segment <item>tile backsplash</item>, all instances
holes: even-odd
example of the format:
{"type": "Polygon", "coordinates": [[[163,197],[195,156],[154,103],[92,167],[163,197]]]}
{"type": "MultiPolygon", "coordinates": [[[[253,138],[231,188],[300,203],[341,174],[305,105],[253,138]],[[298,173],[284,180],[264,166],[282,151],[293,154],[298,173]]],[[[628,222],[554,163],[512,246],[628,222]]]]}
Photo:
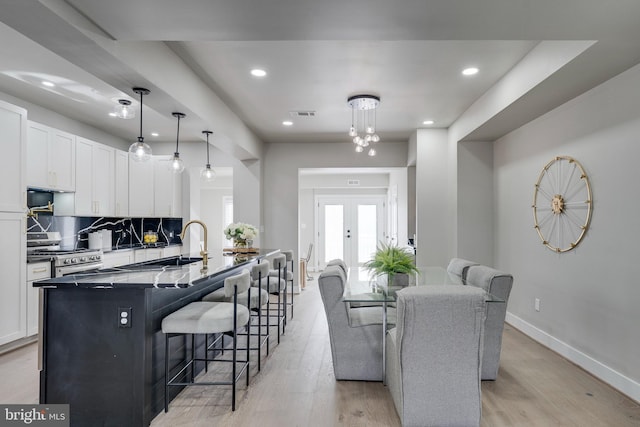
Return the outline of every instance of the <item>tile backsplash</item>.
{"type": "Polygon", "coordinates": [[[179,234],[182,228],[182,218],[126,218],[58,216],[41,214],[36,218],[28,218],[27,231],[32,232],[60,232],[62,237],[61,248],[66,249],[88,248],[88,234],[100,230],[111,230],[112,242],[111,246],[115,249],[129,245],[135,245],[142,244],[144,232],[151,231],[158,233],[158,244],[181,244],[179,234]]]}

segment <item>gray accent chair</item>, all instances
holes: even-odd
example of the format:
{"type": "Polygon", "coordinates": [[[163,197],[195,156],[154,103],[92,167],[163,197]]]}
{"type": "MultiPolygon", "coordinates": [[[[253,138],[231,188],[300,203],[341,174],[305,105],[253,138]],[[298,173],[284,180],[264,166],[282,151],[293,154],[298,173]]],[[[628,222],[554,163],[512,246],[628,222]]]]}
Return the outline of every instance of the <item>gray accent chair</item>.
{"type": "Polygon", "coordinates": [[[467,273],[470,266],[479,265],[478,263],[471,261],[459,258],[452,258],[449,263],[447,267],[447,272],[454,274],[460,277],[464,280],[466,279],[467,273]]]}
{"type": "Polygon", "coordinates": [[[482,404],[480,374],[485,310],[485,293],[477,288],[461,285],[407,287],[397,292],[397,326],[388,331],[386,343],[386,382],[403,426],[480,426],[482,404]]]}
{"type": "Polygon", "coordinates": [[[479,287],[505,302],[492,302],[488,303],[485,324],[484,353],[483,355],[482,380],[496,380],[499,367],[502,337],[506,314],[507,304],[513,282],[513,276],[498,270],[483,265],[469,266],[466,281],[467,285],[479,287]]]}
{"type": "MultiPolygon", "coordinates": [[[[382,313],[381,305],[373,307],[358,307],[352,308],[342,300],[345,284],[347,279],[344,271],[340,265],[333,265],[326,268],[318,278],[318,285],[323,302],[328,325],[334,372],[336,380],[382,381],[382,340],[383,336],[382,313]]],[[[395,309],[389,308],[387,311],[390,324],[395,322],[395,309]]]]}

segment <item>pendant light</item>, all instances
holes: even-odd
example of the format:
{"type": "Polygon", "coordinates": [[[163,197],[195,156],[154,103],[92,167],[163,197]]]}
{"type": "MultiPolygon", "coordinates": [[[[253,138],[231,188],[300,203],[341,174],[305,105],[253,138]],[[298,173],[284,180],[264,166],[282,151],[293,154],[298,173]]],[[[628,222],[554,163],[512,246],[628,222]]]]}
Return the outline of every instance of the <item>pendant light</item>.
{"type": "Polygon", "coordinates": [[[119,99],[118,101],[119,105],[117,106],[112,114],[114,116],[123,119],[131,119],[135,118],[135,110],[131,106],[131,101],[126,99],[119,99]]]}
{"type": "Polygon", "coordinates": [[[369,147],[367,154],[372,157],[377,155],[374,145],[381,140],[376,131],[377,109],[380,103],[380,97],[374,95],[362,94],[349,97],[347,101],[352,111],[352,123],[348,133],[355,145],[355,151],[359,153],[364,152],[365,147],[369,147]]]}
{"type": "Polygon", "coordinates": [[[184,163],[179,156],[179,139],[180,123],[180,119],[181,119],[187,116],[183,113],[177,112],[173,112],[172,115],[177,118],[177,127],[176,148],[173,158],[169,165],[171,171],[177,174],[183,172],[185,168],[184,163]]]}
{"type": "Polygon", "coordinates": [[[201,132],[206,135],[207,159],[206,167],[201,171],[201,179],[206,182],[210,182],[215,180],[216,175],[211,166],[209,158],[209,136],[214,132],[207,130],[201,132]]]}
{"type": "Polygon", "coordinates": [[[137,142],[134,142],[129,148],[130,158],[136,161],[141,162],[148,161],[151,157],[152,151],[149,145],[144,142],[144,138],[142,135],[142,124],[143,116],[142,112],[143,106],[143,95],[147,95],[151,92],[147,89],[138,87],[133,88],[133,90],[136,93],[140,95],[140,131],[137,142]]]}

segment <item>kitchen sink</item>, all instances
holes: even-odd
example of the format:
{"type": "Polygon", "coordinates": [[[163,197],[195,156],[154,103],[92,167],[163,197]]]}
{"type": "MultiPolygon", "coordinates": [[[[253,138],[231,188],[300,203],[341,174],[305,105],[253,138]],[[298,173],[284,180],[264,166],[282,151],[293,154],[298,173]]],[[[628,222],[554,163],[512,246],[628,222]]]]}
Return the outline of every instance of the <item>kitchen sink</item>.
{"type": "Polygon", "coordinates": [[[191,257],[176,256],[172,257],[164,258],[145,262],[138,264],[144,266],[178,266],[187,265],[195,262],[202,261],[202,257],[191,257]]]}

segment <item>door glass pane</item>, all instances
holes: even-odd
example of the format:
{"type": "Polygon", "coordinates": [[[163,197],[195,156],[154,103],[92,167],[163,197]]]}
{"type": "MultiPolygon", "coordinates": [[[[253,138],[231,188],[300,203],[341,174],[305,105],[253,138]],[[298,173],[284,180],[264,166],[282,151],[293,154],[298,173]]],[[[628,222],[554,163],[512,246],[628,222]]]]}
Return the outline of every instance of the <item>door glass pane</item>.
{"type": "Polygon", "coordinates": [[[374,205],[358,205],[357,210],[357,218],[358,256],[358,263],[361,264],[371,259],[372,255],[376,251],[377,237],[377,211],[375,203],[374,205]]]}
{"type": "Polygon", "coordinates": [[[343,219],[343,205],[325,205],[325,221],[324,225],[325,235],[325,245],[324,262],[326,262],[336,258],[343,259],[344,252],[343,243],[343,232],[344,228],[343,219]]]}

